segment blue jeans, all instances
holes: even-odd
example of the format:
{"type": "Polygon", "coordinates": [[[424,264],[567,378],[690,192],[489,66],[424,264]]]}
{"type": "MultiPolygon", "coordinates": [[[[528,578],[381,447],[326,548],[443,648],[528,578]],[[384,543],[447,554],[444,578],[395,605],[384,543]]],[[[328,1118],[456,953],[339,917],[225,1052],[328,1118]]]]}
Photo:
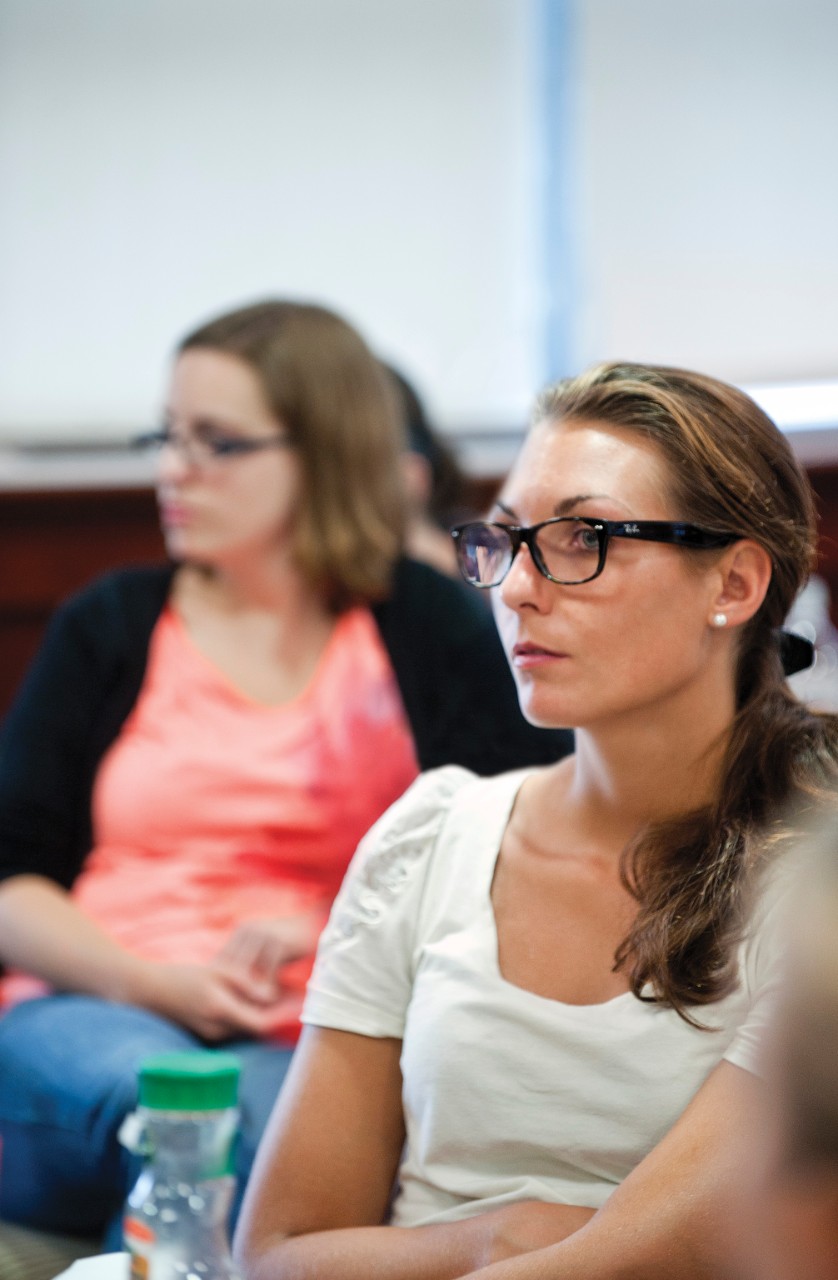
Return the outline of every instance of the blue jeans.
{"type": "MultiPolygon", "coordinates": [[[[106,1248],[121,1248],[120,1218],[123,1201],[137,1174],[137,1162],[116,1140],[123,1117],[135,1107],[138,1063],[154,1053],[212,1048],[182,1028],[143,1009],[82,995],[65,994],[27,1000],[0,1016],[0,1219],[77,1235],[103,1236],[106,1248]]],[[[292,1048],[245,1039],[223,1044],[242,1060],[239,1092],[240,1134],[236,1150],[237,1197],[234,1216],[264,1127],[291,1061],[292,1048]]]]}

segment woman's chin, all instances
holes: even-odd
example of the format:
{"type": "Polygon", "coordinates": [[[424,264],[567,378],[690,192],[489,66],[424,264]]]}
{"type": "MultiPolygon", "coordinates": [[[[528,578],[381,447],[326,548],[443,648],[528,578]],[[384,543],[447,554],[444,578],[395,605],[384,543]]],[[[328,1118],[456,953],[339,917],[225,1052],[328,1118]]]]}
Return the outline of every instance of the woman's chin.
{"type": "Polygon", "coordinates": [[[572,727],[572,719],[565,705],[558,706],[555,700],[549,700],[545,698],[531,695],[529,691],[519,690],[519,702],[522,713],[526,720],[535,727],[549,729],[563,729],[572,727]]]}
{"type": "Polygon", "coordinates": [[[187,530],[180,528],[163,529],[164,544],[168,555],[172,560],[183,562],[202,561],[206,559],[207,547],[200,545],[200,540],[190,535],[187,530]]]}
{"type": "Polygon", "coordinates": [[[184,562],[187,558],[180,539],[164,536],[164,545],[167,556],[170,560],[179,563],[184,562]]]}

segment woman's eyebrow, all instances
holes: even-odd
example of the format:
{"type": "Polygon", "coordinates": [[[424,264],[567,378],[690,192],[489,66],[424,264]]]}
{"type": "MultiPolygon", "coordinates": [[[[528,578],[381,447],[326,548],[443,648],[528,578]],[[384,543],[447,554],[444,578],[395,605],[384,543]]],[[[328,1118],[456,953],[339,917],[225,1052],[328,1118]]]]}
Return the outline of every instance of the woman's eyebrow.
{"type": "Polygon", "coordinates": [[[608,495],[604,494],[578,494],[563,500],[554,507],[554,515],[559,516],[563,515],[582,503],[592,500],[608,500],[608,495]]]}
{"type": "MultiPolygon", "coordinates": [[[[553,513],[556,517],[564,515],[582,503],[592,500],[608,500],[608,494],[587,494],[583,493],[564,499],[554,507],[553,513]]],[[[514,520],[518,519],[516,512],[506,504],[498,499],[492,505],[492,511],[499,511],[514,520]]]]}
{"type": "MultiPolygon", "coordinates": [[[[228,416],[222,412],[209,411],[194,415],[189,424],[194,430],[203,431],[209,430],[213,431],[239,433],[246,434],[247,428],[241,422],[228,416]]],[[[173,424],[177,416],[174,412],[165,408],[161,416],[163,422],[167,425],[173,424]]]]}

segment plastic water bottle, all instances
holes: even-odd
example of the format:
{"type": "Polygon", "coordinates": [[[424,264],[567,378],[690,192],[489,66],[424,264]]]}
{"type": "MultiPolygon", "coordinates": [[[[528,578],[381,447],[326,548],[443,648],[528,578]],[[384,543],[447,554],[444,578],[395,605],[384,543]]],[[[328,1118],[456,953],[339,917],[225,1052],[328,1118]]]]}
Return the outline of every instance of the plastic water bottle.
{"type": "Polygon", "coordinates": [[[236,1106],[240,1062],[235,1056],[218,1051],[158,1055],[142,1062],[139,1073],[139,1106],[125,1121],[119,1134],[123,1145],[145,1157],[142,1171],[126,1202],[123,1223],[124,1242],[130,1258],[130,1280],[240,1280],[230,1254],[228,1219],[236,1183],[232,1171],[232,1148],[237,1129],[238,1112],[236,1106]]]}

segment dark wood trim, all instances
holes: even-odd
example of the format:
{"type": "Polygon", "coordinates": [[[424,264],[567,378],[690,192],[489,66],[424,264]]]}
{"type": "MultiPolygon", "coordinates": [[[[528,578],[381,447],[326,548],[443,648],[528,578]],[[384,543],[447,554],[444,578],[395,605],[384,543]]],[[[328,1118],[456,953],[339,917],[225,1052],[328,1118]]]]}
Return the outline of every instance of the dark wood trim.
{"type": "Polygon", "coordinates": [[[160,562],[165,556],[153,488],[126,488],[25,491],[7,490],[0,493],[0,714],[4,712],[40,641],[46,623],[59,602],[99,574],[122,564],[160,562]]]}
{"type": "MultiPolygon", "coordinates": [[[[121,565],[158,562],[166,557],[152,487],[0,490],[0,537],[3,541],[0,562],[0,715],[5,710],[21,677],[37,647],[47,621],[57,604],[98,574],[121,565]]],[[[820,515],[819,570],[831,589],[833,619],[838,626],[838,465],[813,467],[809,471],[820,515]]],[[[467,499],[472,510],[483,511],[490,505],[502,481],[501,475],[470,476],[467,499]]]]}

